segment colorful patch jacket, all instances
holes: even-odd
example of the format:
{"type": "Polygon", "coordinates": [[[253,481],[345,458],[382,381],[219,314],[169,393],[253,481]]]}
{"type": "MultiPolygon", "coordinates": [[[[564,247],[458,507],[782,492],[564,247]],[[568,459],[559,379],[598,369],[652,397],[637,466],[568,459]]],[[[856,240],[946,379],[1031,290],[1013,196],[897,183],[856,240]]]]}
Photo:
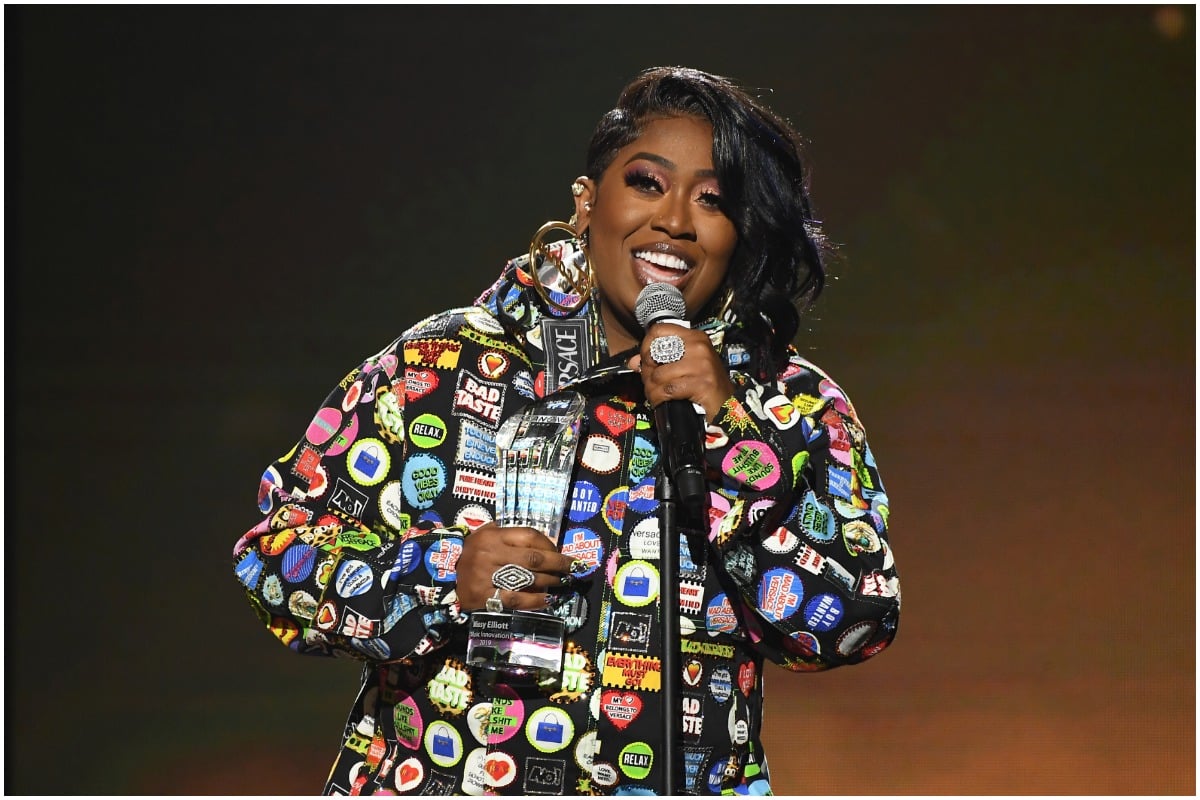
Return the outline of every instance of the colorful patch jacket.
{"type": "Polygon", "coordinates": [[[795,354],[774,382],[763,385],[739,370],[745,352],[723,341],[729,323],[712,320],[703,326],[724,355],[737,391],[706,431],[706,456],[711,488],[709,518],[681,541],[679,576],[660,575],[656,431],[637,376],[607,354],[594,299],[571,317],[547,313],[530,287],[523,256],[474,305],[425,319],[345,376],[317,411],[300,441],[262,475],[258,497],[263,519],[234,546],[234,569],[259,617],[284,645],[302,654],[353,656],[364,661],[364,677],[325,794],[646,794],[663,791],[661,581],[678,583],[680,629],[680,794],[770,794],[761,737],[764,659],[800,673],[856,663],[884,650],[896,634],[900,604],[899,584],[887,538],[888,500],[862,427],[845,393],[821,370],[795,354]],[[456,603],[455,565],[470,531],[493,518],[497,461],[494,436],[500,423],[536,400],[566,390],[583,393],[586,404],[559,549],[588,563],[587,575],[557,595],[550,609],[567,623],[562,681],[543,689],[481,682],[465,665],[468,612],[456,603]]]}

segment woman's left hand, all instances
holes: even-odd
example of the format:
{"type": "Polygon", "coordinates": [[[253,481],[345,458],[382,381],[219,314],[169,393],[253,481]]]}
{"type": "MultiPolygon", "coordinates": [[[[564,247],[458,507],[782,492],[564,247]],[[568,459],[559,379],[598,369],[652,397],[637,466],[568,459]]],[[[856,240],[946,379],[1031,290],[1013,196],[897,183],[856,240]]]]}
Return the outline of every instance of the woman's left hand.
{"type": "Polygon", "coordinates": [[[704,332],[669,323],[656,323],[648,329],[639,353],[630,359],[629,366],[640,372],[648,402],[652,408],[667,400],[688,400],[703,406],[707,422],[712,423],[727,400],[734,395],[734,387],[729,378],[727,368],[704,332]],[[652,356],[651,345],[657,337],[678,336],[683,344],[683,355],[679,360],[669,363],[657,363],[652,356]]]}

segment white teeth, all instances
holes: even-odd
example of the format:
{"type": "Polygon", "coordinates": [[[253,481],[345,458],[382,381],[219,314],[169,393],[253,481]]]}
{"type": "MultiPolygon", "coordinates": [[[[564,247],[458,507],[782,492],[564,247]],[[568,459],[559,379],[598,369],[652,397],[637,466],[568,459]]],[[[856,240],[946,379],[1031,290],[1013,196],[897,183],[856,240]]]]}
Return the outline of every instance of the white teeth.
{"type": "Polygon", "coordinates": [[[688,267],[687,263],[682,259],[676,256],[664,253],[649,251],[635,251],[634,256],[640,259],[664,268],[680,271],[686,271],[688,267]]]}

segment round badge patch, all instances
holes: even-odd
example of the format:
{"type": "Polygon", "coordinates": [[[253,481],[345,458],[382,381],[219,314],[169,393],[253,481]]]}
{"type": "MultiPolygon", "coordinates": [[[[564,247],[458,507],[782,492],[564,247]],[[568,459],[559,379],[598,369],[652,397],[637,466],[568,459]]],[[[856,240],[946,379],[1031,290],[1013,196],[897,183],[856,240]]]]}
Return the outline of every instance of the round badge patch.
{"type": "Polygon", "coordinates": [[[484,794],[487,789],[485,766],[486,748],[478,747],[469,752],[464,760],[463,771],[463,777],[461,786],[464,794],[468,796],[479,796],[484,794]]]}
{"type": "Polygon", "coordinates": [[[833,513],[819,501],[814,492],[810,490],[806,493],[800,512],[800,523],[805,534],[815,541],[820,542],[828,542],[834,540],[836,524],[833,513]]]}
{"type": "Polygon", "coordinates": [[[401,481],[395,480],[388,482],[379,492],[379,508],[380,514],[386,524],[398,531],[406,531],[410,525],[411,520],[408,514],[404,512],[402,489],[401,481]]]}
{"type": "Polygon", "coordinates": [[[765,572],[760,581],[758,593],[758,605],[763,616],[770,621],[776,622],[786,619],[794,614],[803,599],[803,585],[798,575],[784,568],[775,568],[765,572]]]}
{"type": "Polygon", "coordinates": [[[335,457],[340,455],[344,452],[356,441],[358,434],[358,419],[357,415],[351,415],[345,427],[340,433],[335,436],[327,447],[324,454],[327,457],[335,457]]]}
{"type": "Polygon", "coordinates": [[[433,763],[442,767],[450,767],[455,765],[463,758],[463,743],[460,735],[456,729],[444,721],[433,721],[428,727],[424,739],[424,746],[433,763]]]}
{"type": "Polygon", "coordinates": [[[327,407],[317,412],[310,424],[305,435],[306,440],[315,445],[320,445],[330,440],[338,430],[343,419],[342,412],[335,408],[327,407]]]}
{"type": "Polygon", "coordinates": [[[340,596],[347,598],[363,594],[370,589],[374,576],[372,570],[365,562],[358,560],[351,560],[342,564],[338,569],[335,578],[335,589],[340,596]]]}
{"type": "Polygon", "coordinates": [[[843,657],[847,657],[863,646],[868,639],[873,635],[878,626],[877,622],[869,621],[864,621],[855,624],[842,633],[837,642],[835,648],[836,652],[843,657]]]}
{"type": "Polygon", "coordinates": [[[843,614],[843,605],[841,599],[834,595],[828,594],[821,594],[813,597],[806,605],[804,610],[805,624],[809,629],[819,631],[828,631],[837,625],[843,614]]]}
{"type": "Polygon", "coordinates": [[[486,782],[489,787],[496,788],[502,788],[511,784],[516,778],[517,769],[513,757],[507,753],[496,751],[487,754],[485,759],[484,768],[486,775],[486,782]]]}
{"type": "Polygon", "coordinates": [[[317,553],[314,547],[301,543],[296,543],[287,549],[283,556],[282,563],[282,577],[290,583],[299,583],[308,578],[312,573],[317,553]]]}
{"type": "Polygon", "coordinates": [[[407,696],[393,707],[393,720],[398,742],[403,746],[411,750],[416,750],[420,745],[424,727],[421,714],[412,696],[407,696]]]}
{"type": "Polygon", "coordinates": [[[603,558],[603,547],[600,537],[593,531],[587,528],[571,528],[563,534],[560,552],[574,559],[585,561],[588,565],[587,571],[575,573],[577,577],[585,577],[592,574],[599,566],[603,558]]]}
{"type": "Polygon", "coordinates": [[[418,447],[426,449],[437,447],[445,440],[447,433],[446,425],[442,418],[430,413],[423,413],[415,418],[410,424],[408,433],[410,441],[418,447]]]}
{"type": "Polygon", "coordinates": [[[382,482],[387,475],[390,467],[390,454],[386,446],[380,439],[366,438],[357,441],[349,450],[346,459],[347,469],[352,480],[363,486],[371,486],[382,482]]]}
{"type": "Polygon", "coordinates": [[[783,554],[790,553],[798,547],[799,543],[799,538],[786,527],[780,526],[771,534],[763,539],[763,546],[767,551],[777,554],[783,554]]]}
{"type": "Polygon", "coordinates": [[[643,480],[628,492],[628,503],[630,508],[641,514],[648,514],[654,512],[660,503],[655,497],[655,481],[652,477],[643,480]]]}
{"type": "Polygon", "coordinates": [[[425,770],[420,760],[414,757],[410,757],[396,766],[394,774],[395,787],[398,793],[403,794],[409,793],[422,783],[425,776],[425,770]]]}
{"type": "Polygon", "coordinates": [[[469,504],[458,511],[455,517],[455,525],[461,525],[472,531],[493,520],[492,514],[484,506],[477,504],[469,504]]]}
{"type": "Polygon", "coordinates": [[[628,502],[628,492],[626,486],[620,486],[609,492],[604,501],[604,520],[609,529],[615,534],[621,535],[623,528],[623,522],[628,502]]]}
{"type": "Polygon", "coordinates": [[[656,600],[659,594],[659,574],[657,569],[646,561],[635,560],[626,563],[618,568],[613,580],[614,592],[618,599],[626,605],[637,607],[648,605],[656,600]]]}
{"type": "Polygon", "coordinates": [[[501,378],[509,368],[510,362],[508,356],[498,351],[489,351],[482,354],[479,358],[477,364],[479,371],[484,378],[495,380],[501,378]]]}
{"type": "Polygon", "coordinates": [[[658,461],[658,450],[649,439],[637,434],[634,438],[633,448],[629,459],[628,472],[632,481],[640,481],[648,475],[658,461]]]}
{"type": "Polygon", "coordinates": [[[447,482],[445,466],[439,458],[427,453],[417,453],[408,458],[405,463],[402,483],[404,499],[409,506],[418,509],[428,509],[445,490],[447,482]]]}
{"type": "Polygon", "coordinates": [[[463,539],[456,537],[446,537],[430,545],[424,556],[424,560],[428,571],[432,579],[439,582],[450,582],[456,580],[456,565],[463,548],[463,539]]]}
{"type": "Polygon", "coordinates": [[[574,522],[583,522],[595,516],[601,509],[601,497],[598,489],[593,483],[583,480],[579,480],[572,486],[570,504],[568,515],[569,519],[574,522]]]}
{"type": "Polygon", "coordinates": [[[732,677],[730,671],[726,666],[722,665],[714,668],[711,674],[709,688],[714,699],[719,703],[723,703],[729,700],[732,693],[732,677]]]}
{"type": "Polygon", "coordinates": [[[525,727],[526,736],[531,745],[540,752],[547,753],[558,752],[567,746],[574,737],[574,725],[567,713],[555,707],[543,707],[531,713],[525,727]]]}
{"type": "Polygon", "coordinates": [[[660,528],[657,516],[644,519],[635,526],[629,537],[629,552],[634,559],[643,559],[660,560],[662,552],[660,541],[660,528]]]}
{"type": "Polygon", "coordinates": [[[710,633],[733,632],[738,628],[738,620],[727,597],[724,593],[720,593],[711,600],[706,608],[705,617],[706,630],[710,633]]]}
{"type": "Polygon", "coordinates": [[[611,437],[600,434],[592,434],[585,441],[581,450],[581,463],[590,470],[598,474],[606,475],[615,472],[620,467],[621,449],[616,440],[611,437]]]}
{"type": "Polygon", "coordinates": [[[653,760],[653,751],[647,742],[632,742],[621,750],[618,761],[619,768],[627,776],[635,780],[645,779],[650,773],[653,760]]]}
{"type": "Polygon", "coordinates": [[[723,460],[722,467],[724,472],[748,488],[762,490],[770,487],[778,482],[781,473],[779,461],[773,450],[765,443],[754,441],[743,441],[732,447],[723,460]]]}
{"type": "Polygon", "coordinates": [[[525,719],[524,703],[514,689],[504,684],[497,684],[491,704],[490,714],[487,725],[488,744],[501,743],[511,738],[521,729],[525,719]]]}

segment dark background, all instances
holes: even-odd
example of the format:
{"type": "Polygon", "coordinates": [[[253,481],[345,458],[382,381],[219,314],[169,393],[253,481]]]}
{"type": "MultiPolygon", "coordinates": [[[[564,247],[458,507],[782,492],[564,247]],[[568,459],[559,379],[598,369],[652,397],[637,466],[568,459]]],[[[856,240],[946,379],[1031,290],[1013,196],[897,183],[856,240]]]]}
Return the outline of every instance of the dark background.
{"type": "Polygon", "coordinates": [[[863,666],[809,676],[769,670],[766,736],[775,789],[783,794],[1193,793],[1195,788],[1195,20],[1193,7],[478,7],[12,6],[5,6],[7,312],[7,501],[6,794],[287,794],[319,791],[358,681],[354,662],[298,658],[260,628],[230,570],[231,546],[257,520],[257,482],[265,465],[288,449],[341,375],[420,317],[475,298],[545,219],[565,219],[591,127],[640,68],[663,64],[695,65],[759,88],[809,139],[814,204],[841,251],[830,286],[798,343],[848,389],[868,430],[894,505],[892,540],[904,583],[905,613],[894,648],[863,666]]]}

